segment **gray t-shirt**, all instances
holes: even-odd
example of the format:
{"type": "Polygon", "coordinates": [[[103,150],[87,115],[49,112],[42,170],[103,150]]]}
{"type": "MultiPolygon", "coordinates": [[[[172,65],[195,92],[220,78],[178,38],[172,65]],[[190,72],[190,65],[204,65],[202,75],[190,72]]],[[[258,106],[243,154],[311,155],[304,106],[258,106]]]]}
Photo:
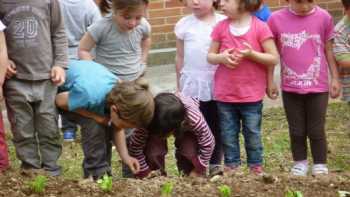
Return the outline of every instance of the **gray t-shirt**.
{"type": "Polygon", "coordinates": [[[133,80],[139,77],[143,72],[145,68],[141,61],[142,52],[141,45],[142,40],[146,38],[150,35],[151,29],[150,25],[145,18],[141,18],[141,23],[134,29],[132,31],[126,32],[119,31],[118,27],[112,19],[112,15],[108,15],[95,23],[88,28],[88,31],[96,43],[96,57],[95,61],[107,67],[110,71],[123,80],[133,80]]]}
{"type": "Polygon", "coordinates": [[[78,59],[77,51],[79,44],[80,40],[84,34],[87,30],[87,28],[95,22],[102,18],[99,10],[97,6],[93,0],[60,0],[61,10],[64,20],[66,33],[68,40],[69,49],[68,50],[69,59],[78,59]]]}

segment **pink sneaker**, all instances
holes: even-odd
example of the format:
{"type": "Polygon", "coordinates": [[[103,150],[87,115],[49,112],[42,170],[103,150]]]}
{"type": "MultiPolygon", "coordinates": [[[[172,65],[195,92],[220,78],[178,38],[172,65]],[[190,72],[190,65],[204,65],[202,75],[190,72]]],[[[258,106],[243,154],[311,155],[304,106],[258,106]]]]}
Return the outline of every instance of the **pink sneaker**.
{"type": "Polygon", "coordinates": [[[263,173],[263,167],[260,165],[254,165],[249,167],[251,173],[255,174],[256,175],[262,175],[263,173]]]}

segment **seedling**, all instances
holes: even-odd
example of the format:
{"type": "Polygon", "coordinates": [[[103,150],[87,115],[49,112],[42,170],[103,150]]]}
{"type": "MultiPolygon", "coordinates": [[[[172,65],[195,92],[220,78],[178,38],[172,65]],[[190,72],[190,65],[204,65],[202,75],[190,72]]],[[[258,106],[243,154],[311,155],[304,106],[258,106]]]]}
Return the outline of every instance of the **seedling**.
{"type": "Polygon", "coordinates": [[[109,175],[104,175],[103,178],[98,180],[97,182],[102,191],[107,192],[111,192],[112,190],[112,177],[108,176],[109,175]]]}
{"type": "Polygon", "coordinates": [[[218,187],[220,195],[220,197],[228,197],[232,196],[232,191],[230,187],[226,185],[222,185],[218,187]]]}
{"type": "Polygon", "coordinates": [[[36,193],[43,193],[45,189],[47,182],[47,178],[44,176],[41,175],[37,176],[34,180],[29,183],[29,186],[32,191],[36,193]]]}
{"type": "Polygon", "coordinates": [[[166,183],[161,186],[161,196],[164,197],[170,197],[172,195],[173,189],[173,183],[169,182],[166,183]]]}
{"type": "Polygon", "coordinates": [[[285,197],[303,197],[303,195],[301,191],[298,191],[288,190],[285,195],[285,197]]]}

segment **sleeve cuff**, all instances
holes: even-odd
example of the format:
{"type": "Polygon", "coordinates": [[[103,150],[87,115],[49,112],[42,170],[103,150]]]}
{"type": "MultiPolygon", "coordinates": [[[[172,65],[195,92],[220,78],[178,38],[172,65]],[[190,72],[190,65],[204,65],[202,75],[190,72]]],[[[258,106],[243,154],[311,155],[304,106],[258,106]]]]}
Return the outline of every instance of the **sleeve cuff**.
{"type": "Polygon", "coordinates": [[[200,161],[198,157],[194,157],[192,160],[192,163],[194,167],[194,169],[197,173],[201,174],[205,174],[206,170],[206,166],[203,165],[200,161]]]}
{"type": "Polygon", "coordinates": [[[149,168],[136,174],[135,175],[136,178],[138,179],[142,179],[146,177],[147,177],[147,176],[151,171],[149,168]]]}

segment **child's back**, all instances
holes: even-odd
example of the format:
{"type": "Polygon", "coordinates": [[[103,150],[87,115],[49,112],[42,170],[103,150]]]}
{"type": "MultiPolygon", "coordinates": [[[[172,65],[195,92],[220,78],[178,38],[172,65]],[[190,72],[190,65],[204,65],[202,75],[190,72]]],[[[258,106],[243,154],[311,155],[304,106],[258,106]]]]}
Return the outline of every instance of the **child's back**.
{"type": "Polygon", "coordinates": [[[64,18],[65,28],[68,40],[69,52],[68,50],[69,59],[78,59],[78,55],[77,50],[79,45],[79,41],[87,30],[88,27],[101,18],[100,12],[96,4],[91,0],[61,0],[60,2],[62,14],[64,18]]]}

